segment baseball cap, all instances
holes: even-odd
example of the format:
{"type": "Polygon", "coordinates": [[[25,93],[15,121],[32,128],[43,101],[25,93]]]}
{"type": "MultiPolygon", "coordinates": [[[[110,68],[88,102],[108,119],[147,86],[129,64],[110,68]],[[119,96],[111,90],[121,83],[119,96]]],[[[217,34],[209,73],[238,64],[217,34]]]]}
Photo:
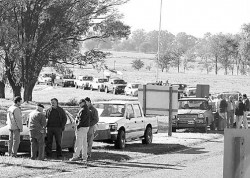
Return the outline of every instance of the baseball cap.
{"type": "Polygon", "coordinates": [[[91,102],[91,99],[88,97],[85,98],[86,101],[91,102]]]}
{"type": "Polygon", "coordinates": [[[40,104],[42,103],[37,103],[37,106],[44,108],[44,105],[40,104]]]}

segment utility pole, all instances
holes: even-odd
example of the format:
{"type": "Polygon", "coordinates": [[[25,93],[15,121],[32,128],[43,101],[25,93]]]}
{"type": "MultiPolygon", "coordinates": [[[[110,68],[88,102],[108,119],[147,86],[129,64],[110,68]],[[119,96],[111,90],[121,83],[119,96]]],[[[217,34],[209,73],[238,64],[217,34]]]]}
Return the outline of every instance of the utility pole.
{"type": "Polygon", "coordinates": [[[161,0],[160,7],[160,16],[159,25],[158,40],[158,51],[157,54],[158,52],[157,61],[156,78],[157,83],[158,81],[158,74],[159,76],[158,72],[159,64],[158,64],[160,57],[160,44],[161,30],[161,21],[162,7],[162,0],[161,0]]]}

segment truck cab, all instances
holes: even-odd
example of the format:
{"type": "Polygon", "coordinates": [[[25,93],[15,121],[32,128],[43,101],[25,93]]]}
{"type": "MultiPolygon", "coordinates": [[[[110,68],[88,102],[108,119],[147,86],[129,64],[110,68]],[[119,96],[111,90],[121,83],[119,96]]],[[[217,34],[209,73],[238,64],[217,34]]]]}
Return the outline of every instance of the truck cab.
{"type": "Polygon", "coordinates": [[[90,84],[90,89],[92,90],[105,91],[105,87],[107,82],[108,82],[108,79],[106,78],[93,78],[93,80],[90,84]]]}
{"type": "Polygon", "coordinates": [[[137,101],[121,101],[102,101],[94,103],[94,107],[96,107],[98,111],[99,115],[98,129],[97,130],[98,135],[95,140],[109,141],[113,141],[118,149],[124,149],[126,141],[141,138],[143,143],[148,144],[152,143],[153,133],[158,133],[158,122],[156,117],[144,117],[143,111],[139,102],[137,101]],[[104,125],[106,124],[106,130],[104,125]]]}
{"type": "Polygon", "coordinates": [[[76,88],[86,89],[90,89],[90,84],[93,80],[93,76],[90,76],[87,75],[83,76],[78,76],[78,79],[74,81],[75,87],[76,88]]]}

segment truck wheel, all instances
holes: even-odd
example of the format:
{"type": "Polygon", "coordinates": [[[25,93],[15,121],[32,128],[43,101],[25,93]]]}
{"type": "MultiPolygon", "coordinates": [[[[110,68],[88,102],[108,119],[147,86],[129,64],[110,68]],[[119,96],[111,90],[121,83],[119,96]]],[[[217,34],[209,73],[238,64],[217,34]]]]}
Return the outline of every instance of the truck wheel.
{"type": "Polygon", "coordinates": [[[124,130],[120,130],[118,131],[117,140],[115,142],[115,147],[119,149],[124,149],[125,147],[125,142],[126,144],[125,137],[125,131],[124,130]]]}
{"type": "Polygon", "coordinates": [[[151,144],[153,139],[152,128],[151,127],[147,127],[145,131],[144,138],[142,141],[143,144],[151,144]]]}
{"type": "Polygon", "coordinates": [[[176,127],[172,127],[172,132],[176,132],[176,127]]]}
{"type": "Polygon", "coordinates": [[[4,156],[5,154],[5,152],[0,152],[0,156],[4,156]]]}
{"type": "Polygon", "coordinates": [[[202,129],[202,133],[207,133],[207,125],[204,127],[200,129],[202,129]]]}

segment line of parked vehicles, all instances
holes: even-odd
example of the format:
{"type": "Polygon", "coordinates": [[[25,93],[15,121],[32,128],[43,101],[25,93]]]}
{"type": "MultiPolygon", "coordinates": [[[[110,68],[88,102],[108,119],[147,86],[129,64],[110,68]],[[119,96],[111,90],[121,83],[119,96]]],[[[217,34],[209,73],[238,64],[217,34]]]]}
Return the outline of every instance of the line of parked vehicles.
{"type": "Polygon", "coordinates": [[[128,83],[123,80],[124,79],[118,78],[109,78],[111,79],[105,78],[100,78],[87,75],[83,76],[78,76],[77,80],[74,75],[64,75],[52,76],[56,74],[44,73],[39,76],[37,84],[44,83],[48,85],[53,85],[65,87],[75,87],[76,89],[91,90],[95,90],[101,92],[111,93],[116,94],[122,94],[134,96],[138,96],[138,88],[140,84],[138,83],[128,83]]]}

